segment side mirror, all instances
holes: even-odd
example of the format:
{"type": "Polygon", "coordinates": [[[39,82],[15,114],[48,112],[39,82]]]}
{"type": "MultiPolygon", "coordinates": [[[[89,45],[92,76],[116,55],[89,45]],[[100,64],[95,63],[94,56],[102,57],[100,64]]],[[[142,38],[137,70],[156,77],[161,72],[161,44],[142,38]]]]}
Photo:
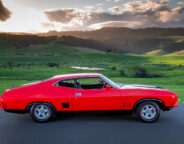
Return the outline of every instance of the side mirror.
{"type": "Polygon", "coordinates": [[[108,90],[112,89],[111,88],[111,86],[107,85],[104,87],[108,90]]]}

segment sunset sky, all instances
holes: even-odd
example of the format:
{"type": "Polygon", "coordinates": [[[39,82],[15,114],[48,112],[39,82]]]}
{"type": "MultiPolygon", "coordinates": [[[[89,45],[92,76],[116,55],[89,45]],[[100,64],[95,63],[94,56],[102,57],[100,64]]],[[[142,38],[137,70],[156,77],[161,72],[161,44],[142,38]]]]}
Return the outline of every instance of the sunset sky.
{"type": "Polygon", "coordinates": [[[0,0],[0,31],[7,32],[30,32],[34,33],[41,32],[45,32],[53,30],[61,31],[72,30],[91,30],[98,29],[102,27],[128,27],[133,28],[156,27],[184,27],[184,0],[0,0]]]}

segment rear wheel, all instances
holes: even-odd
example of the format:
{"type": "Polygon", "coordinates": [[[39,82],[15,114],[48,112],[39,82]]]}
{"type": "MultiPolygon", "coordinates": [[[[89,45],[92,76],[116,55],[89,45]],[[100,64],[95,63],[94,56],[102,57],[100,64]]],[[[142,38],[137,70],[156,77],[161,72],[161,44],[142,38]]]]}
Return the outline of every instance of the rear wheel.
{"type": "Polygon", "coordinates": [[[31,108],[31,112],[30,110],[31,116],[35,121],[40,122],[46,122],[52,119],[54,114],[53,110],[48,104],[42,103],[38,103],[40,104],[34,104],[31,108]]]}
{"type": "Polygon", "coordinates": [[[144,122],[154,122],[159,118],[160,114],[160,109],[157,103],[150,101],[146,102],[144,102],[139,105],[136,112],[137,117],[144,122]]]}

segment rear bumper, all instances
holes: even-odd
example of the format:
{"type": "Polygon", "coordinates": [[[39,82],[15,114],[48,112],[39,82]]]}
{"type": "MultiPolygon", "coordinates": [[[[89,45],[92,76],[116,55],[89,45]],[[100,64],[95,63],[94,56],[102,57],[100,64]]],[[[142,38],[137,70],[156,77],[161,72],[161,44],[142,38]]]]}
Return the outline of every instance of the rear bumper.
{"type": "Polygon", "coordinates": [[[4,109],[4,106],[3,101],[0,97],[0,108],[3,109],[4,109]]]}
{"type": "Polygon", "coordinates": [[[4,110],[7,108],[7,104],[4,102],[2,98],[0,98],[0,108],[4,110]]]}
{"type": "Polygon", "coordinates": [[[5,109],[4,111],[11,113],[24,114],[27,112],[25,110],[21,110],[9,109],[5,109]]]}

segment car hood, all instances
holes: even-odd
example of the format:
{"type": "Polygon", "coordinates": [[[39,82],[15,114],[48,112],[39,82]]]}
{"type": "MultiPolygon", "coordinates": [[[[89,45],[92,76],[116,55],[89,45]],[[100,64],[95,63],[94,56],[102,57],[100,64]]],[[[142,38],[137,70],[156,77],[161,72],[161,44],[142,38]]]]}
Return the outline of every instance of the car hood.
{"type": "Polygon", "coordinates": [[[153,89],[164,90],[164,88],[157,86],[148,85],[134,84],[123,84],[119,83],[118,85],[120,86],[120,89],[153,89]]]}

